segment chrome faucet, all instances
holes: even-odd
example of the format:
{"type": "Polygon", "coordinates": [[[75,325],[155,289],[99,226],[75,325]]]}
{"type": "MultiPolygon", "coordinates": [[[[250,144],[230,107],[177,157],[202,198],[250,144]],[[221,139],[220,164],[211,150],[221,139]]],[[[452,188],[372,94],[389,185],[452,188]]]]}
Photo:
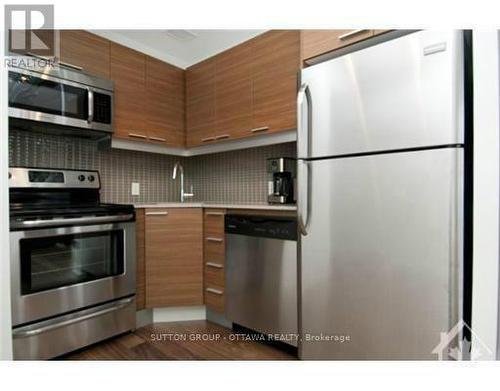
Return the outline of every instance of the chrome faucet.
{"type": "Polygon", "coordinates": [[[182,204],[185,200],[185,198],[187,198],[194,197],[193,188],[192,184],[191,187],[191,192],[189,193],[185,193],[184,190],[184,171],[183,167],[180,162],[176,162],[176,163],[173,169],[173,179],[175,180],[177,176],[177,170],[181,171],[180,172],[180,201],[182,204]]]}

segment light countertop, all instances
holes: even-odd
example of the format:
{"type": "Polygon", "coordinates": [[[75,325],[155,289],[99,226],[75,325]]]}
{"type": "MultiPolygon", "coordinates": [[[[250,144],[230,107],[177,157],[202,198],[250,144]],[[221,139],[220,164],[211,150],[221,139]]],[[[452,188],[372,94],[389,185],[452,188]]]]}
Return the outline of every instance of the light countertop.
{"type": "Polygon", "coordinates": [[[234,209],[243,209],[266,210],[275,210],[292,211],[296,211],[296,205],[282,205],[260,204],[239,204],[223,203],[201,202],[187,202],[183,203],[175,202],[159,202],[155,203],[138,203],[134,204],[135,208],[211,208],[234,209]]]}

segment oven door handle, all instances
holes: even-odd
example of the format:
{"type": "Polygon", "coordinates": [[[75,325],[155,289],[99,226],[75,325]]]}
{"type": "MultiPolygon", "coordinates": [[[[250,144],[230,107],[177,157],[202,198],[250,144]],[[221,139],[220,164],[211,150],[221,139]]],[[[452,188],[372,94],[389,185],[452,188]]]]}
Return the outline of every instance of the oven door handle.
{"type": "Polygon", "coordinates": [[[106,223],[115,222],[120,222],[127,221],[133,219],[134,215],[132,214],[124,214],[126,215],[106,216],[83,217],[77,218],[69,218],[65,219],[61,218],[57,218],[49,220],[35,220],[15,221],[11,222],[11,228],[27,228],[50,227],[59,226],[68,224],[72,224],[76,225],[81,224],[106,223]]]}
{"type": "Polygon", "coordinates": [[[134,301],[134,297],[121,300],[115,305],[111,307],[100,310],[74,318],[58,322],[57,320],[52,324],[33,329],[25,329],[13,330],[13,334],[12,334],[14,338],[24,338],[29,337],[47,332],[56,329],[67,326],[86,320],[100,316],[108,313],[116,311],[125,307],[134,301]]]}

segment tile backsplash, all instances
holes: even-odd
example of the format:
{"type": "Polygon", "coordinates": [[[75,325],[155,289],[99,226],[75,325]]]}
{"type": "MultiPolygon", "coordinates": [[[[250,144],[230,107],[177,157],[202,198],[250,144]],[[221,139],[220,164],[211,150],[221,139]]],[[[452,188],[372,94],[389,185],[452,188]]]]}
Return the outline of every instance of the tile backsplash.
{"type": "Polygon", "coordinates": [[[267,203],[268,185],[268,176],[266,168],[266,159],[272,157],[296,157],[296,142],[287,143],[206,155],[194,156],[186,159],[185,171],[188,178],[192,175],[195,195],[195,200],[210,202],[245,203],[267,203]]]}
{"type": "Polygon", "coordinates": [[[77,169],[94,169],[99,171],[102,183],[101,198],[104,202],[127,203],[158,202],[179,201],[179,180],[172,180],[172,169],[178,160],[184,165],[186,192],[192,185],[195,194],[194,201],[242,203],[266,203],[267,187],[266,158],[277,156],[296,156],[296,143],[289,143],[185,158],[181,157],[117,149],[100,150],[94,141],[16,130],[11,130],[9,136],[9,166],[18,166],[77,169]],[[131,196],[131,182],[140,182],[140,196],[131,196]]]}

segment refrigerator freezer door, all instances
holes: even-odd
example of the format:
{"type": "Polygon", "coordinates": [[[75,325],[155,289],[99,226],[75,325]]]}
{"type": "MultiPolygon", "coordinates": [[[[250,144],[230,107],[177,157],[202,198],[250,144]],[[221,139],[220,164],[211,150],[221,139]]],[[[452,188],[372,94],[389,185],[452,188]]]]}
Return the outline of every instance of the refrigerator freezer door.
{"type": "MultiPolygon", "coordinates": [[[[299,125],[298,158],[335,156],[346,154],[463,143],[463,109],[462,34],[457,31],[440,32],[432,31],[420,31],[304,69],[301,76],[303,88],[308,87],[310,101],[301,98],[302,106],[308,104],[311,117],[309,145],[307,149],[305,123],[299,125]]],[[[307,113],[307,107],[298,106],[300,113],[307,113]]]]}
{"type": "Polygon", "coordinates": [[[463,150],[459,148],[442,149],[323,160],[309,162],[311,187],[310,200],[312,206],[307,225],[307,235],[301,237],[300,252],[301,288],[300,311],[302,342],[300,346],[300,356],[305,359],[429,359],[437,358],[431,351],[440,342],[440,332],[447,332],[460,316],[460,291],[462,227],[462,184],[460,180],[463,163],[463,150]]]}

